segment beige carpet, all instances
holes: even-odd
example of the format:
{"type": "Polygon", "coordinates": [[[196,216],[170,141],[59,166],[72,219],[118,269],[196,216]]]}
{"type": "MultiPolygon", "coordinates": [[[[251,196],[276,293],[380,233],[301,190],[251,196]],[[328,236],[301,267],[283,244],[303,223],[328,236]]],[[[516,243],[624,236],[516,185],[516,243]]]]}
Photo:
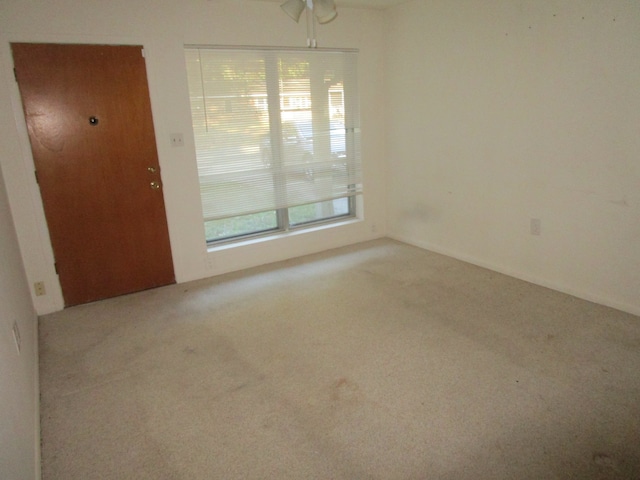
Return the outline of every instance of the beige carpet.
{"type": "Polygon", "coordinates": [[[203,281],[161,288],[66,310],[40,319],[40,348],[44,479],[543,479],[640,479],[640,318],[399,243],[381,240],[203,281]]]}

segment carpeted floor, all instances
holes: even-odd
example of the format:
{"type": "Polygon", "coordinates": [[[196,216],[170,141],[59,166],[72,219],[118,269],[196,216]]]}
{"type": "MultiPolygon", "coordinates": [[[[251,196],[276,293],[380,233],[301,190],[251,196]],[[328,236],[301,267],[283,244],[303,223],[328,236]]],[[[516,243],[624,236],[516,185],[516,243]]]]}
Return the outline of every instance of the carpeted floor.
{"type": "Polygon", "coordinates": [[[156,289],[70,309],[40,318],[40,348],[43,479],[130,479],[474,479],[640,479],[640,318],[396,242],[380,240],[207,280],[156,289]]]}

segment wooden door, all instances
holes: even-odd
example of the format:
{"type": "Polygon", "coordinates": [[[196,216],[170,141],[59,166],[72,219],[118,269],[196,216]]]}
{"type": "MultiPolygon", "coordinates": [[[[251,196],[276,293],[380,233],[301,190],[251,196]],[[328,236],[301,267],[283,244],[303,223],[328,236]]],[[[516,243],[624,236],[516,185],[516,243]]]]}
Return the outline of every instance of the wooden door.
{"type": "Polygon", "coordinates": [[[149,96],[142,46],[71,45],[13,43],[12,52],[40,189],[65,305],[70,306],[142,290],[175,282],[149,96]]]}

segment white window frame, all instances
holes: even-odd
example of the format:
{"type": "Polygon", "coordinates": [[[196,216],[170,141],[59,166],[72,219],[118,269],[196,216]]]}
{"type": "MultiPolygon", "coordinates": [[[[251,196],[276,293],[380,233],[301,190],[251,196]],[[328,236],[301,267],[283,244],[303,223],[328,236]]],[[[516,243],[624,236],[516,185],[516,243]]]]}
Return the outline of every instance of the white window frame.
{"type": "MultiPolygon", "coordinates": [[[[333,224],[338,225],[347,220],[357,217],[359,202],[362,196],[362,175],[360,162],[359,117],[357,90],[357,51],[353,50],[262,48],[199,46],[186,45],[184,50],[187,57],[187,66],[190,70],[190,94],[194,124],[194,135],[197,146],[199,141],[196,125],[196,114],[194,109],[193,64],[193,51],[221,51],[230,56],[236,51],[258,54],[264,53],[265,69],[266,104],[268,108],[268,133],[270,144],[270,154],[278,161],[282,161],[283,138],[283,105],[293,105],[303,109],[311,103],[311,97],[289,97],[283,103],[282,79],[274,61],[280,61],[280,55],[292,54],[305,56],[309,55],[309,68],[323,68],[312,66],[314,52],[329,53],[332,60],[334,55],[344,55],[345,70],[350,77],[342,79],[341,89],[327,87],[325,109],[331,112],[321,114],[330,119],[340,109],[335,107],[334,100],[337,96],[344,99],[342,116],[344,124],[343,142],[344,156],[340,157],[340,165],[349,180],[342,180],[347,193],[327,198],[319,198],[310,203],[316,206],[316,212],[320,206],[329,206],[328,210],[332,211],[335,201],[346,203],[346,213],[322,215],[292,224],[289,210],[305,204],[293,204],[279,203],[276,208],[270,208],[263,212],[276,212],[276,225],[272,228],[216,238],[207,238],[207,242],[210,246],[241,241],[260,236],[279,234],[283,232],[313,228],[333,224]]],[[[273,188],[275,198],[286,191],[288,185],[280,184],[287,179],[287,174],[279,177],[274,175],[273,188]]],[[[206,107],[205,79],[203,78],[200,85],[202,89],[201,97],[204,104],[206,120],[206,107]]],[[[224,217],[210,219],[204,213],[203,222],[225,220],[224,217]]],[[[261,97],[255,100],[256,105],[264,105],[265,99],[261,97]]],[[[323,131],[325,143],[332,141],[325,138],[333,133],[323,131]]],[[[326,157],[321,155],[320,167],[326,163],[326,157]]],[[[206,200],[203,194],[203,213],[206,212],[206,200]]],[[[203,176],[201,175],[201,196],[204,188],[203,176]]],[[[200,77],[204,68],[200,64],[200,77]]],[[[314,123],[313,132],[318,132],[314,123]]],[[[335,169],[336,159],[331,167],[335,169]]],[[[248,210],[244,215],[252,215],[248,210]]],[[[226,218],[232,219],[236,217],[232,215],[226,218]]],[[[316,156],[312,160],[316,165],[316,156]]],[[[332,129],[333,123],[327,128],[332,129]]],[[[220,162],[225,160],[219,157],[220,162]]]]}

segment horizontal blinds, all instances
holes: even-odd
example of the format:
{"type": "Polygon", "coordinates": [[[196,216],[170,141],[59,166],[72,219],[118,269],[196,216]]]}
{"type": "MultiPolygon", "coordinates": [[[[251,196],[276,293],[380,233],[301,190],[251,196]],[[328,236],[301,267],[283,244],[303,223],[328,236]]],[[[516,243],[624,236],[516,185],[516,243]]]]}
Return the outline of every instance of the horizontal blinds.
{"type": "Polygon", "coordinates": [[[248,50],[192,47],[185,49],[193,125],[204,219],[212,220],[352,196],[362,192],[356,81],[356,52],[248,50]]]}

